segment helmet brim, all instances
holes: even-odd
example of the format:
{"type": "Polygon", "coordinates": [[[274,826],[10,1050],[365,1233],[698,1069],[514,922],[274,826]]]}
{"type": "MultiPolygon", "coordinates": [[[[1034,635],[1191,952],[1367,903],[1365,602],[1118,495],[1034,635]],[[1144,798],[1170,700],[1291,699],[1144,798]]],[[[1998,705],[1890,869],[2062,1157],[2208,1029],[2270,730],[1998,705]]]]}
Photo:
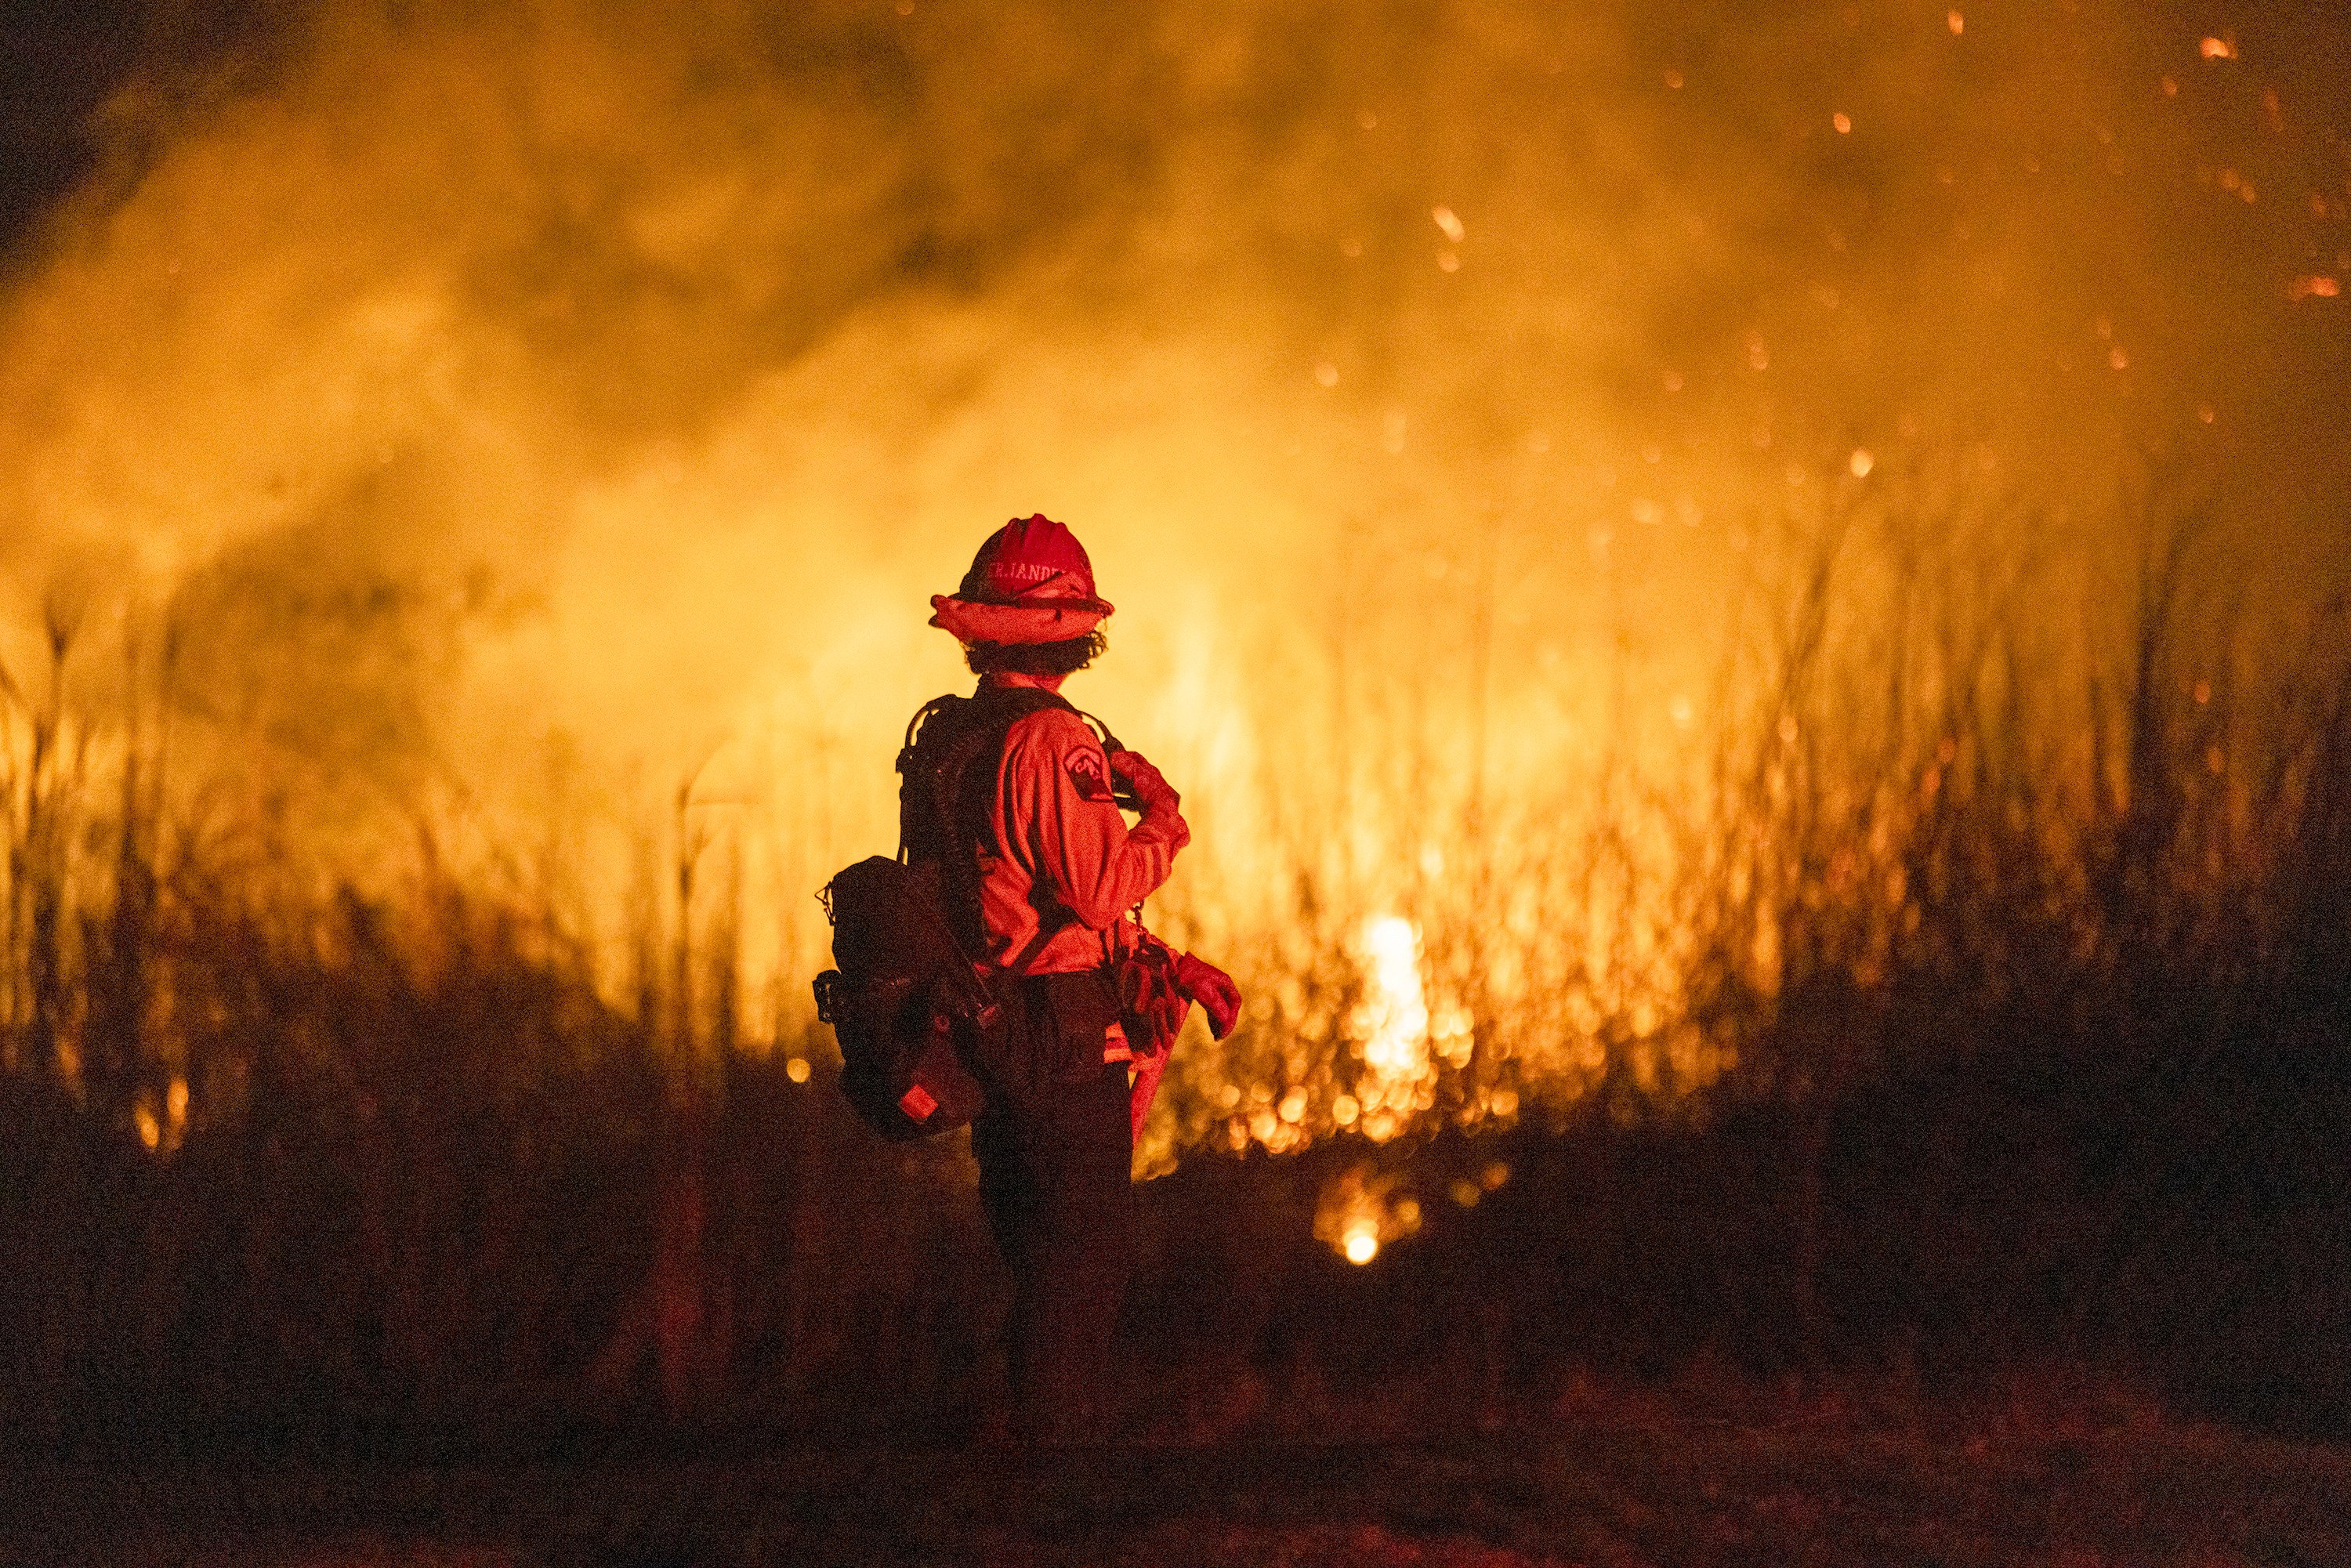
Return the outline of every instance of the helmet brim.
{"type": "Polygon", "coordinates": [[[1062,641],[1085,635],[1114,612],[1111,603],[1098,599],[1025,605],[1008,605],[936,594],[930,600],[935,612],[928,623],[946,630],[965,643],[1033,644],[1062,641]]]}

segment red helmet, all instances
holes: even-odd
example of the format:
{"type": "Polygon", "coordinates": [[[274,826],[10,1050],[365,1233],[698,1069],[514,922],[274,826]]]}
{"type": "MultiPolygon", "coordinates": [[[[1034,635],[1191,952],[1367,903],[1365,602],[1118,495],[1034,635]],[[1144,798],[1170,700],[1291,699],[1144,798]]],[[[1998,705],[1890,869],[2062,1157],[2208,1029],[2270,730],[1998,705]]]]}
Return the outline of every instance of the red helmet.
{"type": "Polygon", "coordinates": [[[1067,527],[1039,514],[1010,521],[989,537],[980,548],[955,595],[934,595],[932,625],[942,627],[965,643],[1029,643],[1054,642],[1083,635],[1113,612],[1112,604],[1098,598],[1090,560],[1081,545],[1067,527]]]}

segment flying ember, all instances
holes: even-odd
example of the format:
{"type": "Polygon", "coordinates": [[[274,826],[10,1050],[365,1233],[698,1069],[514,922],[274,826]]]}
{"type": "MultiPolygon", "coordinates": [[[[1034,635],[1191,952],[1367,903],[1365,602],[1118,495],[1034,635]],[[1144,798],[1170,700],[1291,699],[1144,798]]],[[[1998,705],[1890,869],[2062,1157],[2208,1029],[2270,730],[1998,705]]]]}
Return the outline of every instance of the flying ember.
{"type": "MultiPolygon", "coordinates": [[[[2112,800],[2092,716],[2126,637],[2110,585],[2140,549],[2115,499],[2142,462],[2253,465],[2260,489],[2213,484],[2211,516],[2283,626],[2341,551],[2338,402],[2344,141],[2326,105],[2231,69],[2156,90],[2163,61],[2237,61],[2237,44],[2150,11],[2113,21],[2135,44],[2001,54],[1996,26],[1856,5],[1826,52],[1805,18],[1737,16],[1738,60],[1629,7],[1606,29],[1496,0],[1403,24],[1380,7],[1299,29],[1178,6],[1163,39],[1052,21],[964,32],[952,7],[710,15],[556,4],[552,9],[340,7],[277,21],[270,68],[128,89],[95,124],[106,175],[20,242],[0,321],[0,423],[11,531],[5,658],[18,691],[57,696],[7,739],[21,779],[69,737],[84,801],[139,798],[291,897],[344,885],[399,904],[434,878],[517,904],[591,969],[601,1005],[652,1019],[684,1049],[773,1050],[796,1084],[829,1071],[805,990],[830,937],[810,892],[854,852],[895,839],[887,758],[913,710],[967,674],[904,618],[976,519],[1064,513],[1081,522],[1119,608],[1088,699],[1214,821],[1152,912],[1238,957],[1251,1007],[1229,1040],[1186,1036],[1141,1144],[1148,1169],[1200,1145],[1280,1147],[1528,1116],[1624,1083],[1674,1095],[1735,1058],[1719,1019],[1764,1018],[1788,972],[1787,924],[1897,870],[1895,758],[1962,676],[1932,662],[1980,644],[2035,660],[2020,738],[2070,771],[2035,800],[2112,800]],[[1793,834],[1796,821],[1868,824],[1844,861],[1793,834]],[[1970,631],[1959,606],[2030,605],[2030,632],[1970,631]],[[2292,398],[2262,379],[2279,362],[2308,370],[2292,398]]],[[[102,822],[49,819],[60,889],[43,930],[100,930],[115,877],[102,822]]],[[[1825,965],[1871,974],[1917,900],[1906,892],[1825,965]]],[[[172,1145],[168,1103],[172,1061],[125,1130],[172,1145]]],[[[79,1006],[56,1002],[51,1055],[75,1051],[79,1006]]]]}

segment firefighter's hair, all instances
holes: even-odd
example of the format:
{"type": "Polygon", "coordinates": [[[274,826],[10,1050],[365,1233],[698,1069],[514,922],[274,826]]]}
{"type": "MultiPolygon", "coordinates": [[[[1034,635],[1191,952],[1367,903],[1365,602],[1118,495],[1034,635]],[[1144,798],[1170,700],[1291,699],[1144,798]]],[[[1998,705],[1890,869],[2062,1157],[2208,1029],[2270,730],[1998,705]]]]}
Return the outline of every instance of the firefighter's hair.
{"type": "Polygon", "coordinates": [[[965,654],[968,667],[977,674],[1019,674],[1040,676],[1065,675],[1087,667],[1107,649],[1106,633],[1098,627],[1078,637],[1040,643],[1004,643],[983,642],[966,644],[965,654]]]}

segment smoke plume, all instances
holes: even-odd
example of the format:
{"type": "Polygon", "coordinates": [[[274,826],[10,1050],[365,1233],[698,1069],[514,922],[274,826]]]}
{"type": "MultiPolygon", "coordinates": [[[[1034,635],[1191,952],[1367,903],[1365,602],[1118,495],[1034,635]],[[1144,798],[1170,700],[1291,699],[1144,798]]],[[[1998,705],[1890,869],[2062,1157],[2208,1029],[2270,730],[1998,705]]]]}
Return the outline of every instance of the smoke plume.
{"type": "MultiPolygon", "coordinates": [[[[1928,568],[1986,601],[2050,692],[2076,692],[2122,632],[2149,486],[2201,509],[2216,601],[2281,625],[2346,567],[2349,34],[2314,7],[2231,27],[2212,7],[2011,0],[1817,5],[1218,3],[1133,10],[1053,1],[643,5],[330,5],[261,12],[228,49],[156,57],[101,110],[99,166],[24,239],[0,315],[0,489],[13,670],[37,668],[44,614],[84,628],[68,672],[94,714],[128,711],[119,643],[162,668],[189,797],[226,779],[295,852],[342,874],[381,877],[420,817],[479,875],[563,880],[582,925],[616,940],[651,841],[712,847],[740,895],[753,994],[789,1019],[823,940],[809,895],[834,865],[893,841],[892,753],[907,714],[967,677],[925,607],[1004,517],[1041,510],[1076,528],[1118,610],[1108,660],[1071,689],[1176,779],[1200,835],[1165,903],[1180,933],[1302,975],[1322,934],[1468,898],[1514,950],[1478,960],[1488,977],[1541,970],[1542,934],[1508,890],[1542,832],[1694,792],[1720,738],[1760,715],[1751,663],[1823,538],[1845,530],[1841,570],[1882,588],[1928,568]]],[[[1628,880],[1594,953],[1640,926],[1658,964],[1675,915],[1628,880]]],[[[1434,970],[1425,1051],[1474,1027],[1434,970]]],[[[1889,627],[1853,609],[1829,629],[1865,665],[1889,627]]],[[[1653,821],[1626,854],[1651,868],[1679,852],[1653,821]]],[[[1670,969],[1589,1004],[1635,1008],[1670,969]]]]}

